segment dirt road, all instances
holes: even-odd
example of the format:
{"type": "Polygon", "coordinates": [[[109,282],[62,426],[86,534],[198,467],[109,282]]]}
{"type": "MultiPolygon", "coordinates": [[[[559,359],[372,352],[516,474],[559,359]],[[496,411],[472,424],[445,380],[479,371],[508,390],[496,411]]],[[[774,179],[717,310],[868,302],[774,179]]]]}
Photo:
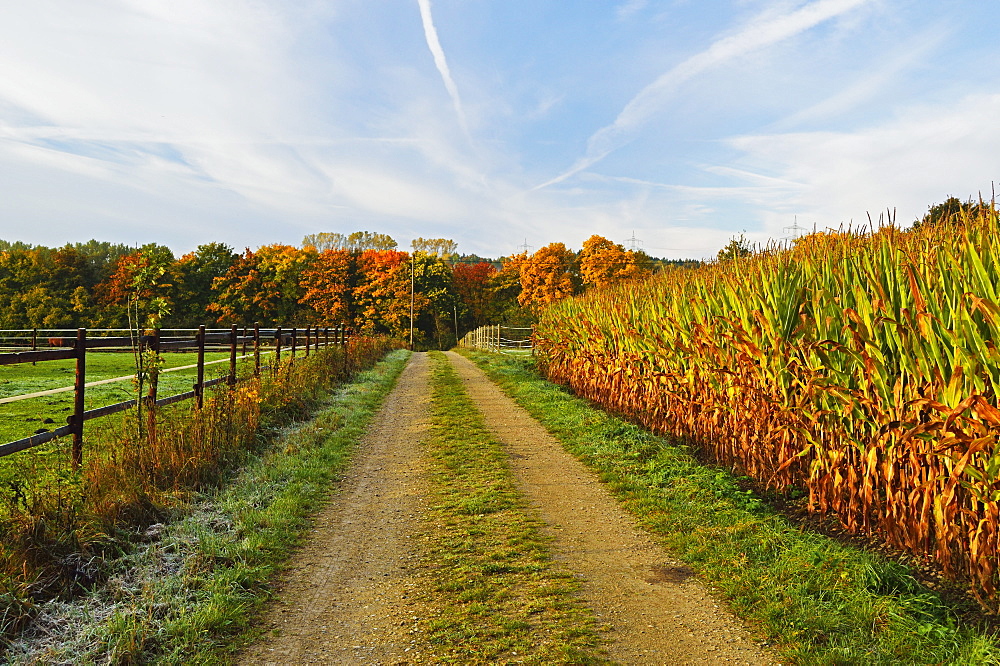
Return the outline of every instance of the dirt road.
{"type": "Polygon", "coordinates": [[[615,659],[626,664],[661,664],[770,663],[733,616],[722,609],[687,567],[672,559],[610,495],[589,469],[569,454],[544,428],[490,381],[470,360],[451,352],[447,355],[463,380],[466,390],[484,413],[486,424],[510,450],[512,466],[525,494],[536,507],[554,539],[555,556],[583,579],[583,594],[603,624],[612,626],[610,651],[615,659]]]}
{"type": "Polygon", "coordinates": [[[265,619],[269,636],[244,654],[240,663],[248,665],[407,663],[422,661],[424,649],[415,628],[424,611],[412,594],[421,584],[417,544],[425,492],[420,442],[428,426],[429,386],[429,362],[427,354],[414,354],[363,440],[339,492],[317,518],[314,530],[282,581],[280,598],[265,619]]]}
{"type": "MultiPolygon", "coordinates": [[[[287,575],[280,600],[266,619],[271,635],[244,655],[244,664],[352,663],[395,664],[428,662],[429,656],[414,623],[434,610],[420,607],[413,594],[422,587],[419,544],[424,477],[420,438],[427,428],[430,397],[427,354],[415,354],[364,442],[340,492],[318,519],[316,530],[287,575]]],[[[722,608],[686,568],[672,558],[618,505],[589,470],[569,454],[541,426],[496,387],[471,362],[456,354],[447,355],[491,428],[511,452],[511,464],[524,492],[549,528],[555,556],[582,580],[584,601],[597,613],[602,626],[608,626],[611,656],[624,664],[767,664],[775,661],[754,644],[737,620],[722,608]]]]}

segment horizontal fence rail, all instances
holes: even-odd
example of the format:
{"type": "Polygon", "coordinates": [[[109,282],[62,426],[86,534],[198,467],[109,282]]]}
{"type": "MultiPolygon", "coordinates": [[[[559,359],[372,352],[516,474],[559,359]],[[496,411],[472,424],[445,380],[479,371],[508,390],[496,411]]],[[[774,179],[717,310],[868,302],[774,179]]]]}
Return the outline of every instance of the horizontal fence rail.
{"type": "Polygon", "coordinates": [[[498,325],[490,325],[477,328],[464,336],[459,342],[459,347],[508,354],[528,354],[533,353],[533,327],[509,327],[498,325]]]}
{"type": "Polygon", "coordinates": [[[280,362],[283,350],[287,350],[289,360],[329,346],[346,346],[350,333],[345,327],[265,328],[256,325],[252,327],[221,329],[163,329],[142,336],[126,329],[54,329],[0,330],[0,366],[72,359],[76,361],[74,385],[0,399],[0,404],[65,392],[74,391],[73,414],[67,418],[67,425],[0,445],[0,458],[72,434],[72,462],[75,469],[82,464],[83,426],[86,421],[111,415],[144,404],[159,407],[194,398],[198,409],[202,407],[205,389],[222,383],[237,384],[237,360],[253,357],[253,376],[259,376],[261,371],[270,367],[261,365],[262,356],[273,355],[275,363],[280,362]],[[197,363],[160,370],[158,374],[195,368],[197,378],[191,391],[164,397],[157,397],[157,381],[149,381],[147,395],[89,410],[84,409],[85,389],[96,385],[133,379],[136,374],[86,383],[86,362],[88,354],[103,352],[142,352],[148,350],[197,352],[197,363]],[[208,380],[204,378],[205,366],[228,363],[228,372],[223,376],[208,380]],[[205,362],[206,351],[212,352],[229,351],[229,358],[205,362]]]}

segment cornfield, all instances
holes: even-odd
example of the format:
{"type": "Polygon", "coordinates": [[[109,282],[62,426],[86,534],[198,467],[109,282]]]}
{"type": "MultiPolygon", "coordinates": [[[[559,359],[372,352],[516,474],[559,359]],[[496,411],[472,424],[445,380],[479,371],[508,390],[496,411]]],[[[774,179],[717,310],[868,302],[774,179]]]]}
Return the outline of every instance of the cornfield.
{"type": "Polygon", "coordinates": [[[995,205],[987,204],[945,222],[907,232],[889,226],[871,234],[848,232],[812,234],[789,248],[771,248],[752,256],[695,269],[664,272],[645,282],[595,292],[554,304],[544,313],[536,330],[537,358],[549,378],[657,432],[678,435],[709,456],[775,490],[803,489],[811,511],[835,515],[847,530],[864,533],[922,557],[935,559],[948,575],[968,581],[983,604],[996,610],[1000,537],[1000,409],[996,408],[1000,377],[1000,223],[995,205]]]}

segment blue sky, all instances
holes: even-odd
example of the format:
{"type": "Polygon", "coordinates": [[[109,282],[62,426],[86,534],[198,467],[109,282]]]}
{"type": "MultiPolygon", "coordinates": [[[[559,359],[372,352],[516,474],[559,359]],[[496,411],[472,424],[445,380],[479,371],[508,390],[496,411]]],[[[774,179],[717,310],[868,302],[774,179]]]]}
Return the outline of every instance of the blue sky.
{"type": "Polygon", "coordinates": [[[92,238],[128,243],[162,242],[180,253],[215,240],[239,249],[275,242],[298,244],[306,233],[368,230],[391,234],[404,247],[416,236],[454,238],[462,251],[495,256],[560,240],[575,248],[595,232],[620,242],[634,235],[652,256],[709,258],[736,233],[760,242],[789,235],[788,226],[826,229],[895,209],[898,222],[908,223],[948,196],[989,195],[1000,174],[1000,2],[992,0],[301,0],[0,0],[0,238],[52,245],[92,238]]]}

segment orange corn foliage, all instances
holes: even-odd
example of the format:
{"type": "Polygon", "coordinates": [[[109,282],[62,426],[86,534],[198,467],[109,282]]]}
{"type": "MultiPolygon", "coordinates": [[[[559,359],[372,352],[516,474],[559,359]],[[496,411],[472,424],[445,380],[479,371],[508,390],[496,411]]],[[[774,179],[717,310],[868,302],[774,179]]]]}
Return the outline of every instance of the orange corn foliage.
{"type": "Polygon", "coordinates": [[[995,210],[986,205],[973,215],[906,233],[889,228],[873,235],[817,234],[790,250],[777,250],[700,269],[669,271],[643,283],[596,291],[554,304],[545,311],[536,330],[537,355],[549,377],[655,431],[679,435],[717,460],[775,489],[805,488],[812,511],[835,514],[848,530],[869,534],[912,553],[933,557],[951,575],[968,580],[984,605],[996,608],[1000,546],[1000,409],[1000,227],[995,210]]]}

